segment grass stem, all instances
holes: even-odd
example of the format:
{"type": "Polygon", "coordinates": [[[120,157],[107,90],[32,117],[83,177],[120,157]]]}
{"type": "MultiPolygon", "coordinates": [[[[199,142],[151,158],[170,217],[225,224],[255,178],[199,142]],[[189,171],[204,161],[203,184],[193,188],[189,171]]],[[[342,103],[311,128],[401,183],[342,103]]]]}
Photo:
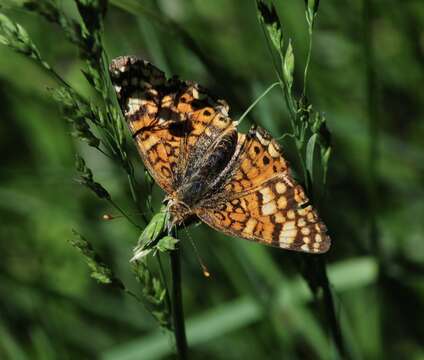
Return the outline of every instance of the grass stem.
{"type": "Polygon", "coordinates": [[[378,92],[378,86],[374,62],[375,64],[372,40],[373,33],[372,22],[374,15],[374,7],[371,0],[363,0],[363,27],[364,45],[365,73],[366,95],[367,101],[368,133],[369,137],[368,170],[369,177],[368,182],[370,221],[370,245],[371,249],[376,256],[379,256],[379,247],[377,222],[378,186],[377,188],[378,176],[377,169],[378,161],[379,125],[378,92]]]}
{"type": "Polygon", "coordinates": [[[188,353],[188,348],[186,336],[184,315],[183,308],[182,297],[181,274],[180,251],[179,245],[177,248],[170,253],[170,258],[172,282],[172,307],[173,323],[173,327],[176,343],[178,358],[181,360],[187,359],[188,353]]]}

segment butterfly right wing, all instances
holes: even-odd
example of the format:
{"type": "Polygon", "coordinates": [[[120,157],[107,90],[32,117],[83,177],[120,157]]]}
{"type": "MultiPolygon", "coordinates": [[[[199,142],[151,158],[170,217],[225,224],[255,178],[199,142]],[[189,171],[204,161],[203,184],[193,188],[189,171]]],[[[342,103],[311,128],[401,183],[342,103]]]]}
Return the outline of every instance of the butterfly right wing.
{"type": "Polygon", "coordinates": [[[238,147],[233,166],[235,170],[230,179],[224,184],[221,192],[204,202],[196,209],[196,213],[200,219],[212,227],[231,236],[257,241],[264,244],[291,250],[315,253],[324,253],[330,248],[330,241],[325,224],[320,220],[316,211],[311,205],[302,187],[290,176],[287,165],[276,142],[263,129],[253,128],[248,135],[239,134],[238,147]]]}

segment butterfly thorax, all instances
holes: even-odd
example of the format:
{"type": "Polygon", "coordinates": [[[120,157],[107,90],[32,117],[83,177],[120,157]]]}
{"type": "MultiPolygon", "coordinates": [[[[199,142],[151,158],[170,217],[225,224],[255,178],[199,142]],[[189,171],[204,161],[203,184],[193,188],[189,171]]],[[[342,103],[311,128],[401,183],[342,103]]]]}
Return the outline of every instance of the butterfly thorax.
{"type": "Polygon", "coordinates": [[[171,222],[178,224],[183,222],[195,214],[197,207],[205,206],[209,199],[214,198],[215,202],[217,201],[216,192],[222,192],[222,186],[230,177],[234,168],[232,161],[236,156],[235,152],[237,141],[237,135],[235,130],[224,134],[218,138],[212,146],[209,143],[209,149],[195,153],[191,160],[193,166],[187,167],[181,177],[177,190],[168,197],[168,208],[171,215],[171,222]]]}

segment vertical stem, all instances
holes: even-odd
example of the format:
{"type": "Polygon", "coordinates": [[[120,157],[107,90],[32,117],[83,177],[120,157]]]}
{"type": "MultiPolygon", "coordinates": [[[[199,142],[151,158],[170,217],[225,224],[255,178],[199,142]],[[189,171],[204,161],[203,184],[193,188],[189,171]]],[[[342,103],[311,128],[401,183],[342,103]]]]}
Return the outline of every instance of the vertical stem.
{"type": "Polygon", "coordinates": [[[181,275],[180,252],[179,246],[175,250],[171,251],[170,256],[171,267],[172,281],[172,305],[173,323],[173,327],[178,355],[178,358],[182,360],[187,359],[188,348],[185,330],[184,316],[183,309],[182,298],[181,275]]]}
{"type": "Polygon", "coordinates": [[[335,307],[334,299],[327,273],[325,256],[321,255],[310,255],[300,254],[300,258],[302,262],[302,266],[301,270],[303,276],[306,280],[313,295],[315,304],[318,305],[320,301],[318,297],[320,290],[322,291],[322,301],[325,317],[325,326],[328,328],[335,346],[341,359],[349,359],[351,356],[346,350],[345,342],[343,336],[342,331],[335,307]]]}
{"type": "Polygon", "coordinates": [[[333,296],[327,275],[326,263],[324,258],[320,257],[318,260],[318,265],[320,274],[321,282],[321,286],[323,293],[323,299],[325,306],[326,314],[329,324],[334,342],[338,350],[339,354],[342,359],[349,359],[348,355],[346,351],[345,345],[339,321],[337,317],[333,296]]]}
{"type": "Polygon", "coordinates": [[[377,221],[377,201],[378,197],[377,188],[377,171],[378,153],[379,123],[378,104],[377,100],[378,88],[374,63],[374,59],[372,39],[373,31],[372,26],[372,22],[374,15],[372,0],[363,0],[363,24],[364,46],[366,93],[367,102],[368,122],[369,146],[368,164],[369,182],[369,189],[370,231],[370,243],[371,249],[377,257],[379,252],[377,221]]]}
{"type": "MultiPolygon", "coordinates": [[[[380,245],[380,235],[377,222],[378,218],[378,200],[379,196],[378,185],[378,171],[379,153],[378,149],[380,134],[379,93],[379,87],[375,62],[375,56],[373,48],[373,22],[376,12],[376,5],[375,1],[369,0],[363,0],[362,7],[363,34],[364,44],[363,50],[365,63],[365,92],[367,101],[366,106],[368,125],[368,157],[367,170],[368,174],[369,238],[370,252],[374,255],[379,264],[379,279],[381,282],[385,264],[380,245]]],[[[384,314],[378,307],[373,319],[369,319],[376,324],[375,335],[374,350],[377,354],[382,345],[381,341],[384,341],[384,325],[386,324],[384,314]]],[[[375,302],[380,303],[385,294],[381,286],[374,289],[375,302]]]]}
{"type": "Polygon", "coordinates": [[[309,40],[308,49],[307,58],[304,71],[304,81],[303,85],[302,98],[305,98],[306,96],[306,90],[307,80],[309,65],[311,57],[312,47],[312,40],[313,38],[312,33],[313,35],[312,25],[309,25],[308,30],[308,42],[309,40]]]}

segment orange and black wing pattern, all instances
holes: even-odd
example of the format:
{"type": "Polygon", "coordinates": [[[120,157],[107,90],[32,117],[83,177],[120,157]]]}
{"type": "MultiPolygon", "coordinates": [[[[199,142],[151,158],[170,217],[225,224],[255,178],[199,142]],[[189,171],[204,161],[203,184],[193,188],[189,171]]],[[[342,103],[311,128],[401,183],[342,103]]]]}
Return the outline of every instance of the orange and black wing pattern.
{"type": "Polygon", "coordinates": [[[203,207],[199,207],[196,212],[200,219],[212,227],[229,235],[256,241],[269,245],[286,249],[312,253],[324,253],[330,248],[330,240],[325,226],[311,205],[303,189],[291,176],[286,162],[277,143],[264,129],[254,127],[247,135],[239,134],[239,151],[235,165],[237,169],[224,187],[223,193],[203,203],[203,207]]]}
{"type": "Polygon", "coordinates": [[[169,194],[175,191],[180,185],[189,170],[195,167],[194,163],[198,158],[202,158],[207,149],[221,133],[233,125],[228,115],[228,106],[224,101],[215,99],[208,95],[206,91],[194,82],[182,81],[175,77],[167,79],[164,73],[148,62],[139,58],[128,56],[113,59],[110,68],[111,78],[124,116],[135,141],[139,152],[145,165],[156,182],[169,194]]]}
{"type": "Polygon", "coordinates": [[[179,222],[185,220],[178,210],[184,208],[188,215],[194,214],[212,227],[229,235],[243,238],[286,249],[321,254],[329,249],[330,241],[326,228],[311,205],[303,189],[293,178],[277,142],[263,129],[254,126],[247,134],[237,132],[237,124],[228,116],[229,108],[226,102],[210,96],[208,92],[197,84],[174,77],[167,79],[161,71],[146,61],[133,57],[121,57],[113,60],[110,69],[111,77],[122,110],[144,163],[154,179],[168,194],[174,208],[170,207],[171,215],[179,222]]]}

